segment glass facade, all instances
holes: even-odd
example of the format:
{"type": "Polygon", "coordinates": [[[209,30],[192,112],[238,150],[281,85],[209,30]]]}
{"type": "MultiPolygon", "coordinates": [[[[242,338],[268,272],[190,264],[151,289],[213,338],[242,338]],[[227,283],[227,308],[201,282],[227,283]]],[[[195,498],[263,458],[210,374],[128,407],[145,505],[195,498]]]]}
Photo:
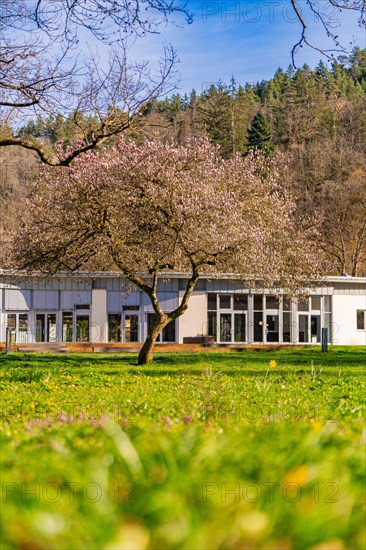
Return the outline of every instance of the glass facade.
{"type": "Polygon", "coordinates": [[[209,293],[207,298],[208,312],[208,335],[213,336],[216,343],[260,343],[267,344],[293,343],[316,344],[321,342],[323,326],[329,328],[328,335],[331,342],[331,301],[329,296],[316,295],[307,297],[295,302],[286,297],[268,294],[233,293],[231,294],[209,293]]]}
{"type": "MultiPolygon", "coordinates": [[[[289,297],[263,290],[258,286],[252,290],[245,288],[243,284],[233,281],[217,279],[202,279],[194,292],[186,313],[166,326],[158,338],[158,342],[182,342],[186,338],[209,335],[219,344],[321,344],[323,328],[327,328],[329,342],[338,343],[339,333],[339,312],[333,320],[332,304],[333,288],[316,289],[304,299],[294,300],[289,297]],[[337,331],[332,334],[334,320],[337,331]]],[[[2,289],[1,334],[5,335],[6,327],[12,328],[13,338],[18,342],[66,342],[95,342],[126,343],[143,342],[156,319],[147,296],[138,291],[126,296],[118,291],[118,279],[113,277],[107,289],[99,289],[99,283],[95,296],[82,288],[79,293],[80,281],[70,282],[68,290],[59,291],[57,308],[57,292],[53,290],[52,299],[39,300],[38,290],[12,290],[2,289]]],[[[183,294],[185,280],[160,282],[161,287],[167,286],[158,292],[160,302],[167,312],[174,310],[183,294]]],[[[366,319],[362,301],[358,300],[354,307],[352,329],[357,332],[366,330],[366,319]]]]}
{"type": "Polygon", "coordinates": [[[223,294],[209,293],[207,297],[208,317],[207,326],[208,324],[208,335],[214,337],[215,342],[226,343],[242,343],[246,342],[247,336],[247,323],[248,295],[244,294],[223,294]]]}

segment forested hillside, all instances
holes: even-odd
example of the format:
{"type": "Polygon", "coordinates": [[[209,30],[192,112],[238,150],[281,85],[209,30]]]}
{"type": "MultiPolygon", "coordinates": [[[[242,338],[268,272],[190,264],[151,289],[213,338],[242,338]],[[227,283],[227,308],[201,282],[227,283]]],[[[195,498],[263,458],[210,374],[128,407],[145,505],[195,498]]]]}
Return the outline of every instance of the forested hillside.
{"type": "MultiPolygon", "coordinates": [[[[244,155],[252,148],[263,148],[269,156],[281,151],[285,156],[290,175],[290,186],[296,194],[302,210],[319,218],[321,247],[332,263],[332,274],[366,275],[366,50],[355,49],[351,56],[340,58],[328,67],[322,62],[313,70],[306,66],[295,71],[291,66],[286,71],[279,69],[271,80],[241,85],[234,80],[227,84],[218,82],[199,94],[193,90],[189,95],[175,95],[163,101],[152,101],[145,105],[127,132],[128,137],[140,142],[145,138],[182,143],[186,138],[208,136],[211,141],[219,145],[222,156],[228,158],[236,153],[244,155]]],[[[14,209],[21,210],[29,185],[37,173],[38,163],[35,156],[19,148],[2,147],[0,151],[0,195],[2,206],[0,231],[4,231],[11,222],[14,209]]],[[[70,145],[83,134],[79,129],[85,126],[82,120],[71,117],[64,119],[61,113],[56,117],[38,118],[19,130],[20,134],[29,138],[39,137],[51,149],[58,140],[70,145]]],[[[92,118],[88,116],[88,126],[92,127],[92,118]]]]}

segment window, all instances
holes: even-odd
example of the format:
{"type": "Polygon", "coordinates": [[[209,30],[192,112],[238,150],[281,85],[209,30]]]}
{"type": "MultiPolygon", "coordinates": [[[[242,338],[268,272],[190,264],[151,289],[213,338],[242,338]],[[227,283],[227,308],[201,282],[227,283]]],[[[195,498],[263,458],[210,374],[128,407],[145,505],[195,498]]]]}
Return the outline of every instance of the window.
{"type": "Polygon", "coordinates": [[[28,314],[20,313],[8,313],[7,316],[7,327],[13,330],[15,341],[20,342],[28,342],[28,314]]]}
{"type": "Polygon", "coordinates": [[[246,341],[246,325],[248,305],[248,295],[240,293],[216,294],[212,293],[208,295],[208,335],[214,337],[215,342],[228,343],[236,342],[241,343],[246,341]]]}
{"type": "Polygon", "coordinates": [[[212,293],[209,293],[208,296],[208,310],[211,311],[216,311],[217,309],[217,295],[212,293]]]}
{"type": "Polygon", "coordinates": [[[309,299],[307,298],[303,299],[300,299],[298,303],[298,311],[309,311],[309,299]]]}
{"type": "Polygon", "coordinates": [[[230,309],[231,307],[231,295],[229,294],[225,294],[219,296],[220,309],[230,309]]]}
{"type": "Polygon", "coordinates": [[[208,314],[208,334],[209,336],[213,336],[215,341],[217,341],[217,315],[216,311],[209,311],[208,314]]]}
{"type": "Polygon", "coordinates": [[[325,296],[324,297],[324,311],[327,312],[331,312],[331,296],[327,295],[325,296]]]}
{"type": "Polygon", "coordinates": [[[7,317],[7,327],[15,331],[16,329],[16,314],[8,314],[7,317]]]}
{"type": "Polygon", "coordinates": [[[260,295],[256,294],[255,296],[254,294],[254,310],[257,311],[262,311],[263,307],[263,295],[260,295]]]}
{"type": "Polygon", "coordinates": [[[248,296],[244,294],[235,294],[234,297],[234,310],[239,311],[243,310],[247,310],[248,306],[248,296]]]}
{"type": "Polygon", "coordinates": [[[364,310],[357,310],[357,330],[365,330],[366,326],[365,317],[366,319],[366,311],[364,310]]]}
{"type": "Polygon", "coordinates": [[[126,342],[139,342],[139,316],[136,314],[132,314],[124,313],[122,314],[119,313],[115,314],[108,314],[108,341],[113,343],[126,342]]]}
{"type": "Polygon", "coordinates": [[[275,296],[274,296],[268,295],[270,296],[266,296],[266,309],[278,309],[279,307],[279,299],[275,296]]]}

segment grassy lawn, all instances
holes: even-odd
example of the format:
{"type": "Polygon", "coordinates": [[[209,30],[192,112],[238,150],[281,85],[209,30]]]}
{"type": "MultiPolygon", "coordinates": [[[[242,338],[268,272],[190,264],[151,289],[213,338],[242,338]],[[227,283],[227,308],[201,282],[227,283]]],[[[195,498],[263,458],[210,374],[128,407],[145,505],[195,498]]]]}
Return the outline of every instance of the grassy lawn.
{"type": "Polygon", "coordinates": [[[77,354],[51,356],[46,354],[0,354],[0,381],[2,392],[1,460],[2,464],[2,549],[159,549],[166,548],[205,549],[271,549],[364,550],[366,546],[364,525],[365,511],[364,486],[366,437],[364,423],[366,349],[341,347],[322,354],[319,348],[254,352],[175,354],[156,354],[152,366],[137,367],[135,354],[77,354]]]}

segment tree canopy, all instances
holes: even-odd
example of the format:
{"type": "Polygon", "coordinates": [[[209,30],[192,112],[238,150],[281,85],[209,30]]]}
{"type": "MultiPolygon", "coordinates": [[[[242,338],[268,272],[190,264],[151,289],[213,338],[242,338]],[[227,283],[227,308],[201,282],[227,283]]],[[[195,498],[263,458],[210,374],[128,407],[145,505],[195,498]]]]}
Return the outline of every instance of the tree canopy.
{"type": "MultiPolygon", "coordinates": [[[[0,147],[15,145],[34,150],[44,164],[69,165],[77,155],[97,147],[129,128],[139,115],[146,102],[171,92],[177,84],[176,63],[177,57],[173,47],[165,44],[160,62],[153,69],[148,62],[131,63],[128,57],[128,47],[133,40],[151,32],[158,32],[159,24],[180,16],[190,23],[193,17],[188,8],[189,3],[172,0],[146,0],[142,3],[137,0],[90,0],[86,1],[52,0],[2,0],[0,18],[0,147]],[[33,135],[30,139],[17,131],[33,117],[50,116],[72,117],[78,135],[69,156],[58,157],[55,150],[33,135]],[[91,49],[86,36],[97,42],[98,47],[91,49]]],[[[365,26],[365,0],[328,0],[320,3],[313,0],[308,0],[300,6],[299,0],[291,0],[290,5],[300,26],[299,39],[292,49],[292,59],[295,67],[296,52],[304,45],[312,47],[329,58],[347,49],[340,43],[327,13],[327,8],[335,9],[341,18],[342,9],[359,14],[359,25],[365,26]],[[315,17],[334,46],[328,50],[320,47],[308,37],[309,22],[315,17]]],[[[226,150],[239,150],[237,144],[240,132],[233,121],[232,139],[226,150]]],[[[217,104],[219,116],[226,97],[220,96],[221,106],[217,104]]]]}
{"type": "MultiPolygon", "coordinates": [[[[314,70],[306,66],[296,70],[291,66],[286,70],[278,69],[273,78],[253,84],[238,84],[234,79],[227,85],[221,82],[200,94],[195,92],[182,96],[177,94],[159,101],[154,99],[144,105],[134,127],[127,131],[126,136],[140,144],[146,139],[182,145],[187,138],[208,137],[211,142],[220,146],[219,155],[229,159],[236,153],[245,154],[248,149],[248,130],[255,114],[259,111],[264,114],[269,124],[273,143],[276,149],[286,155],[289,168],[288,178],[299,207],[303,212],[316,214],[319,226],[319,244],[331,261],[328,274],[339,274],[345,272],[358,276],[366,276],[366,237],[362,207],[366,194],[365,152],[366,148],[366,82],[365,78],[366,64],[365,51],[356,48],[350,56],[344,56],[330,65],[321,62],[314,70]],[[335,211],[347,212],[343,219],[334,223],[335,211]]],[[[39,166],[31,151],[14,147],[0,149],[0,191],[2,210],[0,221],[0,252],[8,239],[7,233],[15,224],[17,211],[23,219],[26,210],[25,199],[31,191],[31,183],[39,171],[39,166]]],[[[59,141],[72,146],[82,137],[73,115],[49,114],[30,121],[18,131],[26,139],[41,142],[52,151],[59,141]]],[[[93,117],[82,122],[86,115],[79,114],[79,124],[93,124],[93,117]]],[[[61,147],[60,160],[64,153],[61,147]]]]}
{"type": "Polygon", "coordinates": [[[68,164],[79,154],[95,147],[128,128],[144,102],[150,99],[170,92],[176,85],[175,63],[177,55],[170,45],[165,45],[160,63],[152,70],[147,62],[131,63],[128,58],[128,44],[136,38],[150,32],[155,32],[160,24],[176,12],[190,17],[183,3],[163,0],[157,1],[147,0],[142,5],[137,1],[94,0],[71,2],[67,0],[4,0],[1,6],[0,23],[0,121],[3,128],[13,126],[14,130],[0,135],[0,146],[17,145],[36,151],[41,160],[48,164],[68,164]],[[55,150],[47,148],[41,140],[27,138],[15,131],[32,116],[36,117],[44,114],[72,116],[79,133],[78,145],[66,156],[58,157],[55,150]],[[97,43],[98,47],[91,48],[88,38],[97,43]]]}
{"type": "Polygon", "coordinates": [[[260,284],[295,292],[319,275],[320,261],[314,242],[314,222],[299,223],[295,215],[295,203],[285,189],[286,172],[281,159],[270,160],[261,154],[251,154],[244,158],[239,155],[227,160],[222,159],[215,148],[206,140],[191,140],[179,147],[149,141],[140,146],[122,139],[115,148],[83,155],[75,160],[72,166],[44,169],[40,187],[30,201],[30,218],[13,240],[15,264],[18,268],[55,273],[62,270],[94,269],[106,265],[121,272],[126,278],[149,296],[157,319],[150,331],[139,358],[140,363],[150,362],[152,347],[160,331],[170,322],[184,313],[199,276],[203,271],[213,273],[227,272],[262,280],[260,284]],[[180,305],[172,312],[164,312],[157,297],[157,279],[176,271],[186,273],[186,289],[180,305]]]}

